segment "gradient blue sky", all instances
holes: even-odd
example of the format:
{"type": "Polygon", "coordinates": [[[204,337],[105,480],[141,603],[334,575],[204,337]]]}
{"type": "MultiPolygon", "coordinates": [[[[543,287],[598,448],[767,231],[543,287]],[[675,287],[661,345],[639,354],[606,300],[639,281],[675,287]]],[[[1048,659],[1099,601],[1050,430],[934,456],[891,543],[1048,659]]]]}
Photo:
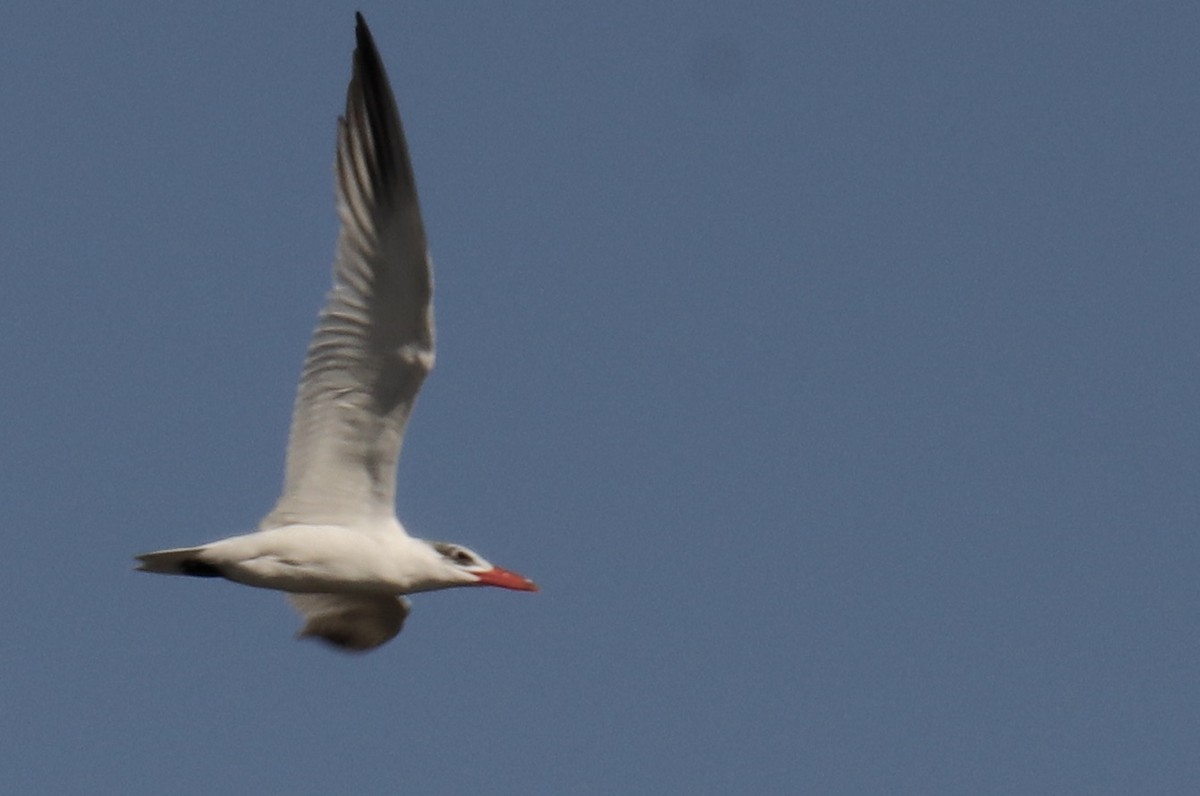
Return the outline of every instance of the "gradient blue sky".
{"type": "Polygon", "coordinates": [[[4,535],[0,790],[7,793],[536,793],[1104,794],[1200,792],[1200,543],[1200,174],[1200,7],[1193,3],[368,3],[363,6],[393,81],[412,148],[438,280],[439,361],[414,414],[400,470],[399,515],[416,535],[460,541],[540,582],[539,595],[473,590],[419,596],[404,634],[378,652],[354,658],[291,639],[299,621],[278,595],[223,583],[134,575],[131,554],[250,530],[277,497],[294,382],[328,279],[335,232],[331,171],[335,124],[350,71],[355,6],[336,3],[15,3],[0,11],[0,245],[5,269],[0,299],[0,524],[4,535]]]}

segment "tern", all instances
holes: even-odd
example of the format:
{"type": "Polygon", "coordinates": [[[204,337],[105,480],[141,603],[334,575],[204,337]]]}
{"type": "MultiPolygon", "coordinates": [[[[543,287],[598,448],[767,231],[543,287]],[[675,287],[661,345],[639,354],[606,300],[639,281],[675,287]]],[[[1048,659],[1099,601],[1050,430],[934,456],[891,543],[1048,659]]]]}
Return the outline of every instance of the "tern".
{"type": "Polygon", "coordinates": [[[283,591],[306,622],[297,636],[317,638],[344,650],[363,651],[378,647],[398,634],[411,608],[405,594],[463,586],[485,585],[525,591],[538,590],[530,579],[493,565],[465,546],[410,537],[396,517],[394,502],[396,469],[405,427],[421,384],[434,365],[433,280],[412,166],[397,108],[379,53],[361,13],[356,16],[356,45],[344,116],[339,119],[335,164],[336,204],[340,222],[331,292],[319,316],[303,366],[290,430],[283,494],[256,531],[199,546],[158,551],[137,556],[139,571],[232,580],[243,585],[283,591]]]}

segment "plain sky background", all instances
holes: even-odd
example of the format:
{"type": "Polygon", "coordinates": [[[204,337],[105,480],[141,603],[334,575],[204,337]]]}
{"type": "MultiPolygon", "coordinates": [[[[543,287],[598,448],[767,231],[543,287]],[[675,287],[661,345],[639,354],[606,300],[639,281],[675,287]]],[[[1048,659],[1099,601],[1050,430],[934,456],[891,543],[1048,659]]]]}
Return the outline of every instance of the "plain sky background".
{"type": "Polygon", "coordinates": [[[367,3],[363,8],[392,78],[411,146],[436,270],[439,359],[412,419],[400,469],[399,515],[416,535],[461,542],[541,583],[539,595],[468,589],[420,596],[404,633],[383,649],[355,658],[291,638],[299,623],[280,596],[225,583],[133,574],[132,554],[251,530],[277,497],[294,386],[316,312],[328,288],[336,225],[332,195],[334,132],[350,71],[355,6],[338,3],[70,3],[16,0],[0,11],[0,534],[0,791],[7,793],[422,793],[1194,794],[1200,791],[1200,419],[1200,4],[1126,2],[367,3]]]}

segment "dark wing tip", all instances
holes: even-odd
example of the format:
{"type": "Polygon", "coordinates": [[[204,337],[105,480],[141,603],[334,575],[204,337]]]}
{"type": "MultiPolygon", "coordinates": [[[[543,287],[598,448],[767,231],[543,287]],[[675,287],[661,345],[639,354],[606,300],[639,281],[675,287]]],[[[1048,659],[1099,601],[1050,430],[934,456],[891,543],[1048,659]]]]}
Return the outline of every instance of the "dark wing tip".
{"type": "Polygon", "coordinates": [[[353,75],[347,94],[347,102],[344,120],[348,125],[358,125],[365,156],[373,162],[372,197],[381,205],[388,206],[394,200],[416,202],[416,185],[406,141],[395,100],[382,60],[371,33],[361,13],[356,12],[356,46],[353,58],[353,75]]]}
{"type": "Polygon", "coordinates": [[[364,83],[362,90],[368,101],[394,104],[382,60],[369,29],[360,12],[356,17],[356,47],[354,55],[354,77],[364,83]]]}
{"type": "Polygon", "coordinates": [[[361,12],[356,12],[356,37],[357,53],[361,53],[363,58],[373,62],[377,69],[381,69],[381,60],[369,28],[361,12]]]}

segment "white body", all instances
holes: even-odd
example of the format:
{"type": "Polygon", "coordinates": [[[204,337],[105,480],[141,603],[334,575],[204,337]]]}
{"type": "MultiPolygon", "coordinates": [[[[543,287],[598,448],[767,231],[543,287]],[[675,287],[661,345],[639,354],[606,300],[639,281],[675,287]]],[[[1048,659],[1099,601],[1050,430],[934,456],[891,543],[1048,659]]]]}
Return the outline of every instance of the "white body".
{"type": "Polygon", "coordinates": [[[478,579],[467,571],[460,572],[457,583],[448,582],[440,561],[441,556],[425,542],[408,536],[394,519],[375,530],[332,525],[291,525],[228,538],[204,546],[203,559],[221,568],[223,577],[250,586],[300,593],[347,593],[400,595],[477,583],[478,579]]]}

